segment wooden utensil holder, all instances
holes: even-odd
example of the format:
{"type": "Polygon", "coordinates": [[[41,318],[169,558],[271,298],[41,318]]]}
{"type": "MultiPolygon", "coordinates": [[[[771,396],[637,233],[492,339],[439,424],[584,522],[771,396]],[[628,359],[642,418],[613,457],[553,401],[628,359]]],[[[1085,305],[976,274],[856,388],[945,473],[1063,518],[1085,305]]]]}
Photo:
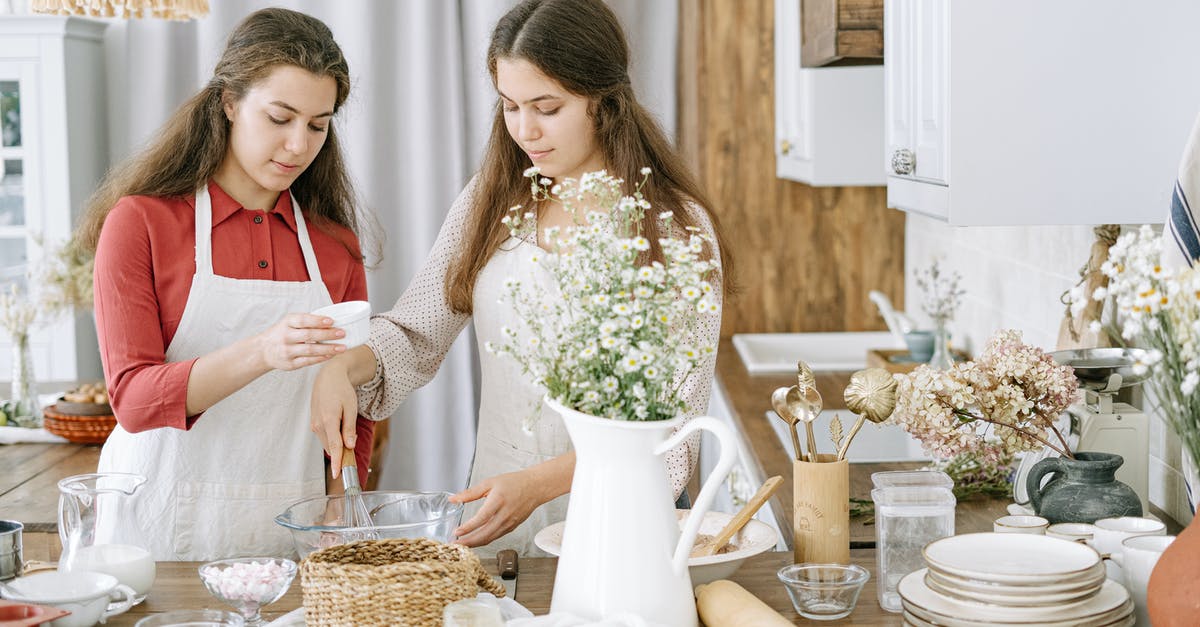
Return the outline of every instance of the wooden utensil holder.
{"type": "Polygon", "coordinates": [[[836,461],[833,454],[819,454],[817,463],[802,461],[793,461],[794,485],[793,505],[794,557],[796,563],[826,563],[849,564],[849,469],[847,460],[836,461]]]}

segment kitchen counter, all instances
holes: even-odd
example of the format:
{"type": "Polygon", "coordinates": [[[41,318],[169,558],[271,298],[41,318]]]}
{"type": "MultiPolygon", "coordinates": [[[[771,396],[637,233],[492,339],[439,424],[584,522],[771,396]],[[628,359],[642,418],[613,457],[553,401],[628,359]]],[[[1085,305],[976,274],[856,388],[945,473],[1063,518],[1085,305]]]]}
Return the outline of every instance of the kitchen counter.
{"type": "MultiPolygon", "coordinates": [[[[784,481],[770,501],[778,525],[788,546],[792,547],[793,511],[792,505],[793,485],[792,459],[782,445],[765,416],[771,408],[771,394],[778,387],[796,385],[795,375],[751,375],[744,366],[731,340],[725,339],[719,347],[716,368],[716,383],[727,400],[734,424],[743,434],[757,462],[762,478],[781,475],[784,481]]],[[[977,497],[957,504],[955,515],[955,533],[991,532],[995,518],[1008,514],[1006,508],[1012,499],[977,497]]],[[[927,465],[919,462],[894,463],[850,463],[850,498],[870,499],[871,473],[885,470],[909,470],[927,465]]],[[[845,409],[843,393],[852,372],[816,372],[817,387],[824,401],[824,409],[845,409]]],[[[875,533],[870,517],[857,517],[850,520],[851,548],[872,548],[875,542],[875,533]]],[[[1155,506],[1150,512],[1168,524],[1168,533],[1180,533],[1181,526],[1155,506]]]]}
{"type": "MultiPolygon", "coordinates": [[[[874,574],[875,560],[873,549],[852,550],[852,561],[871,571],[872,577],[865,585],[854,612],[848,617],[839,621],[807,621],[795,612],[784,588],[775,575],[779,568],[792,562],[790,553],[764,553],[749,559],[731,578],[795,624],[869,625],[874,626],[903,625],[901,615],[887,612],[878,606],[874,574]]],[[[146,600],[126,613],[109,619],[106,624],[113,627],[131,626],[147,615],[170,610],[204,608],[229,609],[207,592],[196,573],[200,563],[186,562],[159,562],[155,583],[146,600]]],[[[537,615],[548,614],[557,558],[522,558],[520,564],[516,600],[537,615]]],[[[282,599],[262,612],[266,620],[272,620],[302,605],[301,583],[298,576],[282,599]]],[[[483,560],[490,574],[495,574],[495,560],[483,560]]]]}

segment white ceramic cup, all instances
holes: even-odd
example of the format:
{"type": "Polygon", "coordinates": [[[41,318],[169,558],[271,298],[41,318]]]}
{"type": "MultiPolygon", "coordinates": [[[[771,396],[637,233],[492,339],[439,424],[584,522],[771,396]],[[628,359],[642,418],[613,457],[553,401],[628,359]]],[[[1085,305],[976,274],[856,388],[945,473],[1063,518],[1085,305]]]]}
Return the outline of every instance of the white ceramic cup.
{"type": "Polygon", "coordinates": [[[1086,523],[1056,523],[1047,527],[1046,532],[1047,536],[1054,537],[1066,540],[1085,543],[1093,538],[1095,530],[1094,525],[1086,523]]]}
{"type": "Polygon", "coordinates": [[[88,571],[65,572],[45,571],[21,577],[9,582],[3,597],[16,601],[56,607],[72,613],[52,622],[52,627],[90,627],[113,616],[127,611],[134,603],[135,593],[133,589],[120,583],[111,575],[88,571]],[[112,609],[108,609],[111,601],[118,601],[112,609]]]}
{"type": "MultiPolygon", "coordinates": [[[[1089,544],[1103,556],[1110,556],[1121,552],[1122,542],[1127,538],[1138,536],[1163,536],[1166,532],[1165,524],[1160,521],[1141,517],[1120,517],[1097,520],[1094,524],[1093,538],[1089,544]]],[[[1108,578],[1118,582],[1124,581],[1121,566],[1111,559],[1104,561],[1108,578]]]]}
{"type": "Polygon", "coordinates": [[[1045,535],[1049,522],[1046,518],[1038,516],[1020,515],[1010,515],[998,518],[994,521],[993,530],[996,533],[1020,533],[1040,535],[1045,535]]]}
{"type": "Polygon", "coordinates": [[[1120,565],[1124,575],[1123,582],[1133,599],[1137,616],[1137,626],[1147,626],[1151,625],[1146,607],[1148,582],[1152,571],[1165,549],[1174,541],[1176,536],[1135,536],[1124,539],[1121,544],[1121,551],[1112,554],[1110,559],[1120,565]]]}
{"type": "Polygon", "coordinates": [[[344,338],[326,341],[323,343],[342,344],[350,348],[366,343],[369,335],[371,307],[368,301],[347,301],[320,308],[312,312],[313,315],[326,316],[333,319],[333,327],[342,329],[345,333],[344,338]]]}

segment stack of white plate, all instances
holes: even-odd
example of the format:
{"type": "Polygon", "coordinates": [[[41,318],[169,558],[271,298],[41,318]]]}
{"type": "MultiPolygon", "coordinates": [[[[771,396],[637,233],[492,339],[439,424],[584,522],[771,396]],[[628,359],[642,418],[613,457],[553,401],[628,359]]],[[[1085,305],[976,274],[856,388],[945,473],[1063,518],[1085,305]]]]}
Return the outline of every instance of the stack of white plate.
{"type": "Polygon", "coordinates": [[[935,541],[924,547],[924,557],[928,568],[909,573],[898,585],[906,625],[952,627],[1015,626],[1073,627],[1084,625],[1098,627],[1122,627],[1134,625],[1133,605],[1124,587],[1106,579],[1105,569],[1098,554],[1088,546],[1042,535],[978,533],[950,537],[935,541]]]}

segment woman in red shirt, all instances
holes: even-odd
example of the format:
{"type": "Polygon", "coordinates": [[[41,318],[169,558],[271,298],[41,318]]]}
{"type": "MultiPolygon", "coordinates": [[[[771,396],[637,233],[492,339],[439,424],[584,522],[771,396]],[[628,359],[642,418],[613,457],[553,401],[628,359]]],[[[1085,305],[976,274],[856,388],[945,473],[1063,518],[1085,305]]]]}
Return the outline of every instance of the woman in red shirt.
{"type": "MultiPolygon", "coordinates": [[[[366,298],[365,274],[357,236],[354,198],[334,131],[333,118],[350,91],[348,66],[328,27],[313,17],[283,9],[266,9],[250,15],[234,30],[208,84],[177,111],[146,149],[109,175],[90,202],[78,236],[81,246],[95,251],[95,302],[101,352],[113,407],[119,424],[101,451],[100,471],[136,472],[150,479],[130,508],[105,527],[110,541],[148,547],[158,560],[204,560],[241,555],[274,555],[292,552],[290,535],[272,521],[289,503],[325,492],[321,445],[309,430],[308,400],[316,365],[346,350],[343,345],[320,343],[345,336],[328,318],[307,313],[332,303],[366,298]]],[[[355,448],[363,484],[373,439],[372,422],[364,420],[346,446],[355,448]]]]}

